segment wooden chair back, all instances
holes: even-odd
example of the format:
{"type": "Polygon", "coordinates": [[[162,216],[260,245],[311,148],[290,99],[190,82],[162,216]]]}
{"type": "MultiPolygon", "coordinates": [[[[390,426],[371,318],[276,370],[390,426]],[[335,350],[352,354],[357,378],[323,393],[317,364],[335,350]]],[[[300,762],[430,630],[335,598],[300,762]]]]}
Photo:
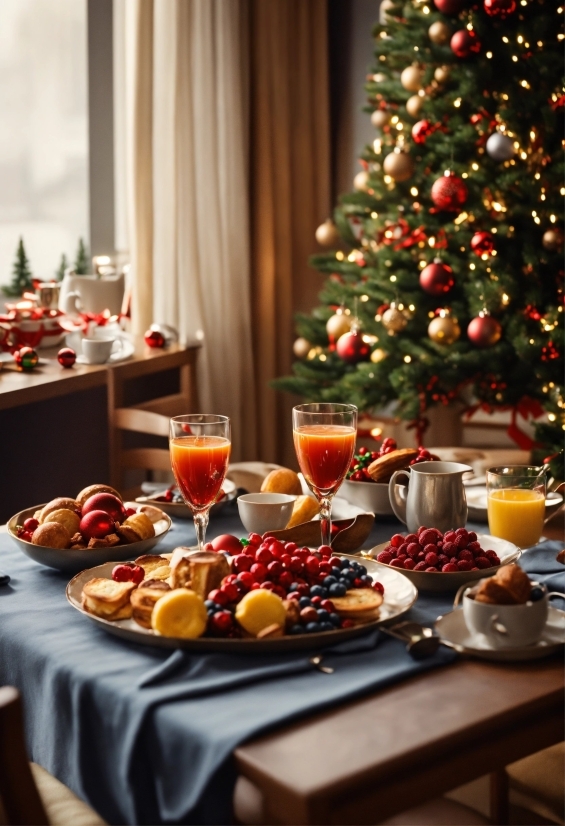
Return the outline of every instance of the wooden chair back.
{"type": "Polygon", "coordinates": [[[5,823],[11,826],[46,826],[49,822],[42,802],[31,772],[25,745],[23,719],[23,707],[20,694],[16,688],[10,686],[0,687],[0,823],[5,823]]]}
{"type": "MultiPolygon", "coordinates": [[[[135,408],[119,408],[114,411],[113,426],[120,431],[129,431],[165,437],[169,437],[169,417],[158,413],[135,408]]],[[[139,469],[150,471],[171,471],[169,450],[164,448],[141,447],[139,448],[121,449],[119,458],[120,468],[139,469]]],[[[126,496],[137,493],[137,489],[129,493],[125,492],[126,496]]],[[[123,488],[123,483],[118,485],[118,489],[123,488]]]]}

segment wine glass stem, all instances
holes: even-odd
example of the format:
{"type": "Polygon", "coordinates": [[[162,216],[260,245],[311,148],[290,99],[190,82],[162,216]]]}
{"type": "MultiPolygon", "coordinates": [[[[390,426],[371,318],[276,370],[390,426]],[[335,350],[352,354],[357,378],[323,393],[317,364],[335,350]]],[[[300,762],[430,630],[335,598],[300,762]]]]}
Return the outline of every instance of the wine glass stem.
{"type": "Polygon", "coordinates": [[[208,510],[196,513],[193,516],[196,533],[198,548],[201,552],[204,548],[206,531],[209,520],[209,513],[208,510]]]}
{"type": "Polygon", "coordinates": [[[331,545],[331,517],[332,499],[329,495],[325,497],[321,497],[320,502],[320,510],[321,532],[322,544],[329,546],[331,545]]]}

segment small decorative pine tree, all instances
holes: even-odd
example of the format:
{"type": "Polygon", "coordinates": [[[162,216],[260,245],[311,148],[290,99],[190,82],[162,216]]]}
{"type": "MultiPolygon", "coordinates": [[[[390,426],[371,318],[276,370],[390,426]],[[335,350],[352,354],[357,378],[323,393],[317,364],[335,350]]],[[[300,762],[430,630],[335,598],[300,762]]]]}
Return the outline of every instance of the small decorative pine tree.
{"type": "Polygon", "coordinates": [[[55,272],[55,277],[57,281],[62,281],[66,270],[68,266],[68,261],[65,253],[63,253],[61,257],[60,263],[58,267],[55,272]]]}
{"type": "Polygon", "coordinates": [[[88,256],[88,250],[82,238],[80,237],[74,264],[74,268],[77,275],[84,275],[88,274],[90,264],[88,256]]]}
{"type": "Polygon", "coordinates": [[[12,270],[13,276],[11,284],[3,287],[2,290],[6,296],[20,298],[26,290],[33,290],[33,278],[29,263],[24,246],[23,239],[20,237],[16,253],[16,258],[12,270]]]}

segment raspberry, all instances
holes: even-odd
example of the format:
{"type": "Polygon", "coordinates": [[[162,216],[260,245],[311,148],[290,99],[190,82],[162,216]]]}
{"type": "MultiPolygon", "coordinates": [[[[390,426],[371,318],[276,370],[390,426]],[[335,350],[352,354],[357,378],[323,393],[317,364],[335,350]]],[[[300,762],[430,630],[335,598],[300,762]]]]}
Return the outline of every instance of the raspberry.
{"type": "Polygon", "coordinates": [[[431,544],[436,545],[439,538],[435,529],[427,529],[420,534],[419,535],[419,541],[421,545],[425,547],[426,545],[431,544]]]}
{"type": "Polygon", "coordinates": [[[450,563],[448,563],[442,566],[442,572],[448,573],[452,573],[460,571],[459,570],[456,564],[450,563]]]}
{"type": "Polygon", "coordinates": [[[488,553],[484,555],[488,557],[491,562],[492,566],[498,566],[500,565],[500,561],[499,557],[495,554],[493,555],[489,555],[488,553]]]}
{"type": "Polygon", "coordinates": [[[393,558],[391,553],[387,551],[381,551],[377,556],[377,561],[384,564],[390,564],[393,558]]]}
{"type": "Polygon", "coordinates": [[[417,534],[419,538],[421,534],[421,533],[427,530],[428,530],[428,528],[424,526],[420,526],[417,531],[417,534]]]}
{"type": "Polygon", "coordinates": [[[456,537],[454,545],[460,550],[466,548],[467,544],[467,536],[461,534],[456,537]]]}
{"type": "Polygon", "coordinates": [[[422,549],[418,542],[411,542],[407,547],[406,551],[407,555],[413,558],[416,558],[422,549]]]}
{"type": "Polygon", "coordinates": [[[434,552],[428,552],[425,557],[425,561],[428,566],[436,566],[438,562],[438,555],[434,552]]]}
{"type": "Polygon", "coordinates": [[[404,562],[404,560],[408,558],[407,555],[398,553],[400,554],[397,554],[397,559],[403,562],[404,562]]]}
{"type": "Polygon", "coordinates": [[[397,558],[392,560],[390,564],[392,566],[390,567],[395,567],[403,569],[404,565],[403,561],[397,558]]]}
{"type": "Polygon", "coordinates": [[[468,535],[468,533],[465,528],[462,527],[457,529],[456,530],[455,532],[457,536],[459,536],[464,535],[467,539],[468,535]]]}
{"type": "Polygon", "coordinates": [[[457,568],[461,571],[470,571],[472,567],[472,563],[467,560],[458,560],[457,564],[457,568]]]}
{"type": "Polygon", "coordinates": [[[376,581],[373,585],[374,590],[381,594],[384,594],[384,587],[381,582],[376,581]]]}
{"type": "Polygon", "coordinates": [[[492,550],[488,550],[484,552],[485,556],[492,560],[496,558],[497,560],[498,558],[497,553],[492,550]]]}
{"type": "Polygon", "coordinates": [[[412,533],[407,536],[406,536],[404,541],[409,544],[412,543],[417,543],[418,541],[418,536],[412,533]]]}
{"type": "Polygon", "coordinates": [[[426,567],[425,572],[439,572],[438,568],[434,566],[428,566],[430,567],[426,567]]]}
{"type": "Polygon", "coordinates": [[[458,559],[461,560],[465,559],[470,562],[473,563],[474,559],[472,552],[466,549],[462,550],[458,553],[458,559]]]}
{"type": "Polygon", "coordinates": [[[398,548],[398,552],[399,556],[401,554],[405,556],[407,555],[408,543],[404,543],[398,548]]]}
{"type": "Polygon", "coordinates": [[[436,553],[437,549],[435,544],[431,543],[427,543],[424,547],[423,550],[426,555],[430,553],[436,553]]]}
{"type": "Polygon", "coordinates": [[[418,571],[425,571],[426,567],[427,567],[425,562],[423,561],[419,561],[415,566],[413,570],[418,571]]]}
{"type": "Polygon", "coordinates": [[[404,564],[404,569],[409,570],[413,570],[415,566],[415,564],[414,560],[409,557],[406,557],[403,564],[404,564]]]}
{"type": "Polygon", "coordinates": [[[468,532],[468,539],[470,542],[474,542],[477,541],[477,536],[476,532],[472,531],[470,532],[468,532]]]}
{"type": "Polygon", "coordinates": [[[484,556],[476,557],[474,561],[477,568],[484,569],[492,567],[492,561],[484,556]]]}
{"type": "Polygon", "coordinates": [[[472,541],[468,543],[467,548],[470,551],[474,553],[481,550],[479,542],[476,541],[472,541]]]}
{"type": "Polygon", "coordinates": [[[417,558],[418,561],[423,561],[425,557],[425,554],[423,549],[418,553],[417,558]]]}
{"type": "Polygon", "coordinates": [[[456,556],[454,556],[450,558],[449,562],[456,565],[459,560],[458,559],[456,556]]]}
{"type": "Polygon", "coordinates": [[[391,538],[390,543],[394,548],[399,548],[405,542],[405,538],[401,535],[400,534],[396,534],[391,538]]]}
{"type": "Polygon", "coordinates": [[[452,530],[447,532],[444,535],[444,542],[453,542],[456,536],[455,531],[452,530]]]}
{"type": "Polygon", "coordinates": [[[444,541],[442,549],[443,553],[449,556],[454,555],[456,551],[456,547],[453,541],[444,541]]]}
{"type": "Polygon", "coordinates": [[[442,540],[438,540],[437,544],[437,548],[440,549],[443,547],[443,542],[442,540]]]}
{"type": "Polygon", "coordinates": [[[479,568],[475,566],[476,567],[472,567],[471,570],[471,571],[475,571],[480,570],[479,568]]]}
{"type": "Polygon", "coordinates": [[[438,554],[438,566],[442,566],[449,563],[449,557],[444,554],[438,554]]]}

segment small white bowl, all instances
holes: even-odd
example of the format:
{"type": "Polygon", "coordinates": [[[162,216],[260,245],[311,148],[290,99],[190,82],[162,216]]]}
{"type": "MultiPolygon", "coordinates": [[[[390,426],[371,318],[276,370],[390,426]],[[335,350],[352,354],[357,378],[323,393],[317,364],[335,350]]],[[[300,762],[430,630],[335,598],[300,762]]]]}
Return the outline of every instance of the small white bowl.
{"type": "Polygon", "coordinates": [[[388,483],[382,483],[344,480],[339,490],[339,495],[352,504],[361,508],[365,511],[371,511],[379,516],[393,516],[394,514],[390,503],[388,483]]]}
{"type": "Polygon", "coordinates": [[[296,496],[276,493],[253,493],[239,496],[237,501],[240,518],[244,526],[249,533],[253,532],[261,535],[270,530],[281,530],[286,527],[292,516],[296,496]]]}

